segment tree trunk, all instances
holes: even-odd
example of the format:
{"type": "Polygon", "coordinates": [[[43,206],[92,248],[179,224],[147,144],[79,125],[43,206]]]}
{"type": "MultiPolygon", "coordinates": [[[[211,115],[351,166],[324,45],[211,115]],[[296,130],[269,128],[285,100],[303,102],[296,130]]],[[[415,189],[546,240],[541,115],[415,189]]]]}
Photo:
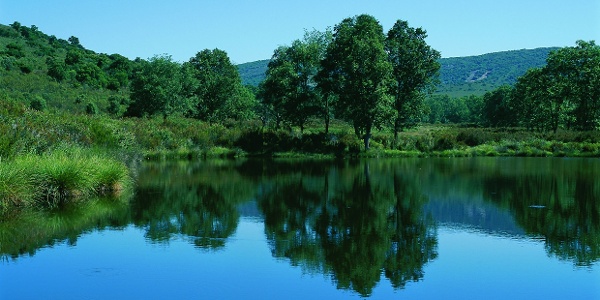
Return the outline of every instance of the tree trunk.
{"type": "Polygon", "coordinates": [[[394,135],[393,144],[391,148],[394,149],[395,149],[397,144],[398,144],[398,140],[399,124],[399,119],[397,118],[394,124],[394,135]]]}
{"type": "Polygon", "coordinates": [[[368,125],[365,131],[365,133],[363,137],[364,139],[365,151],[369,150],[370,148],[371,129],[371,125],[368,125]]]}
{"type": "Polygon", "coordinates": [[[330,118],[329,111],[329,101],[328,96],[324,96],[326,97],[325,104],[325,135],[327,135],[329,131],[330,118]]]}

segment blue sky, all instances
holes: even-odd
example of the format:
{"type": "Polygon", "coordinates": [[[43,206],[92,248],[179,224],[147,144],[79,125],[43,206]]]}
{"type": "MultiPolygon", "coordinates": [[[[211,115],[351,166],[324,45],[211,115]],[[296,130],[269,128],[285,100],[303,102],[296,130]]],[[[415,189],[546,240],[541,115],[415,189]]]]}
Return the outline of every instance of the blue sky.
{"type": "Polygon", "coordinates": [[[277,46],[290,44],[294,39],[301,38],[305,29],[324,30],[335,25],[345,18],[365,13],[377,17],[387,33],[397,19],[407,20],[412,27],[423,27],[429,34],[427,42],[445,57],[468,56],[500,51],[553,46],[573,46],[578,39],[600,41],[600,0],[470,0],[432,0],[410,1],[359,0],[252,1],[230,0],[49,0],[0,0],[0,23],[7,25],[17,21],[26,26],[36,25],[43,32],[65,39],[71,36],[78,37],[83,46],[97,52],[122,54],[130,58],[148,58],[158,54],[168,54],[178,61],[186,61],[201,50],[218,48],[227,52],[233,63],[241,63],[269,58],[277,46]]]}

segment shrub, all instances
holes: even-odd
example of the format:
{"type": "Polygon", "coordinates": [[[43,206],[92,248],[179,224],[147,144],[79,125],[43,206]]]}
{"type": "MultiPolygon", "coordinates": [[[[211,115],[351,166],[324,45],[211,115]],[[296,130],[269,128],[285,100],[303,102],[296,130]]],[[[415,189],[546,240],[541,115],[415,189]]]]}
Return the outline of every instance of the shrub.
{"type": "Polygon", "coordinates": [[[43,111],[47,109],[47,104],[45,99],[38,95],[36,95],[34,99],[31,101],[30,106],[33,109],[39,111],[43,111]]]}
{"type": "Polygon", "coordinates": [[[449,150],[454,149],[456,145],[456,137],[451,134],[452,133],[444,133],[439,136],[438,136],[436,141],[435,143],[434,150],[438,151],[449,150]]]}

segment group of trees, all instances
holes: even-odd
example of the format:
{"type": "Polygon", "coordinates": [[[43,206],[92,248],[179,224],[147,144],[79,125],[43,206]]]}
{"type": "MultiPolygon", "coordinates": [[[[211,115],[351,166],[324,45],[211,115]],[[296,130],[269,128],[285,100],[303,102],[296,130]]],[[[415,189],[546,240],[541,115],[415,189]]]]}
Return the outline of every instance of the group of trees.
{"type": "MultiPolygon", "coordinates": [[[[505,127],[518,126],[532,130],[555,131],[560,128],[576,130],[594,130],[600,128],[600,47],[593,42],[578,41],[576,46],[556,49],[550,52],[545,66],[531,69],[517,79],[515,86],[503,86],[482,96],[473,95],[455,99],[443,94],[431,95],[438,81],[436,76],[440,67],[440,54],[425,42],[427,35],[424,29],[410,27],[406,21],[398,20],[386,34],[377,20],[368,14],[345,19],[331,30],[306,32],[303,38],[276,49],[268,65],[265,78],[258,88],[243,85],[237,67],[233,65],[224,51],[217,49],[200,51],[186,62],[180,63],[165,55],[132,60],[117,54],[98,54],[84,48],[76,37],[63,40],[43,33],[35,26],[27,27],[15,22],[9,26],[0,26],[0,41],[5,47],[0,52],[0,67],[14,78],[19,73],[47,74],[53,81],[82,88],[73,98],[74,103],[87,105],[85,111],[91,113],[105,111],[113,115],[138,117],[158,115],[164,118],[173,115],[195,118],[209,123],[260,118],[264,124],[298,126],[302,132],[311,119],[323,119],[326,135],[331,119],[343,120],[352,125],[357,136],[363,138],[367,150],[373,128],[393,130],[395,145],[398,132],[423,122],[436,123],[466,123],[481,126],[505,127]],[[106,91],[101,97],[83,97],[93,90],[106,91]]],[[[24,95],[34,108],[43,109],[48,106],[73,107],[48,98],[48,94],[24,95]]]]}
{"type": "Polygon", "coordinates": [[[77,37],[72,36],[66,40],[44,34],[34,24],[30,27],[23,26],[18,22],[14,22],[8,27],[0,27],[0,37],[9,38],[10,42],[6,46],[7,50],[0,54],[0,59],[5,70],[9,71],[17,67],[22,73],[29,73],[35,70],[45,70],[49,76],[57,81],[90,86],[96,88],[106,88],[114,91],[127,87],[136,61],[131,61],[120,54],[99,54],[84,48],[77,37]]]}
{"type": "Polygon", "coordinates": [[[328,131],[329,121],[332,116],[348,121],[353,125],[357,135],[364,138],[365,149],[369,149],[369,141],[373,128],[389,126],[396,132],[417,123],[424,111],[424,94],[434,83],[433,79],[439,68],[440,53],[425,43],[426,31],[422,29],[409,27],[406,21],[398,20],[386,36],[381,25],[374,17],[367,15],[361,15],[345,19],[334,28],[333,33],[327,32],[323,33],[313,32],[307,33],[302,41],[294,41],[291,46],[280,47],[275,52],[267,70],[266,78],[259,88],[259,95],[278,124],[283,120],[302,128],[310,117],[318,116],[325,120],[325,131],[328,131]]]}
{"type": "Polygon", "coordinates": [[[142,116],[161,115],[165,118],[170,115],[177,114],[213,123],[227,119],[246,119],[252,117],[255,99],[253,94],[245,87],[241,83],[237,69],[230,61],[226,53],[220,49],[207,50],[199,52],[187,62],[182,64],[176,62],[169,56],[156,56],[142,63],[131,83],[130,105],[125,113],[126,116],[142,116]]]}
{"type": "Polygon", "coordinates": [[[600,125],[600,47],[593,42],[578,41],[575,47],[565,47],[549,53],[546,66],[529,70],[517,80],[515,86],[504,86],[485,95],[484,100],[483,114],[488,126],[522,126],[530,130],[549,131],[556,131],[560,128],[585,131],[598,129],[600,125]]]}

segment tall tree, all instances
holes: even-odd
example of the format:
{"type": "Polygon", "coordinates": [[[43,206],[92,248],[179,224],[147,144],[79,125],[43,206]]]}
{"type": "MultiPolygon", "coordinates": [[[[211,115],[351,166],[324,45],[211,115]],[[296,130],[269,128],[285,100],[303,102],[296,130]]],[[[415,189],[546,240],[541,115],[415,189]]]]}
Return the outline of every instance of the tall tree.
{"type": "Polygon", "coordinates": [[[393,83],[392,73],[393,69],[384,47],[385,37],[382,27],[374,17],[367,15],[361,15],[345,19],[334,28],[333,40],[328,46],[325,58],[322,62],[322,68],[318,76],[319,84],[325,92],[333,94],[337,97],[336,106],[337,114],[343,118],[352,122],[355,129],[356,134],[364,139],[365,149],[369,149],[370,138],[373,127],[379,127],[395,115],[393,108],[393,98],[389,93],[393,83]]]}
{"type": "Polygon", "coordinates": [[[266,105],[270,106],[283,120],[287,121],[303,130],[305,125],[309,118],[318,114],[324,116],[326,120],[326,127],[328,127],[329,113],[327,103],[322,100],[321,94],[316,85],[315,78],[320,66],[320,62],[324,57],[330,33],[326,32],[313,31],[306,32],[303,40],[295,40],[291,46],[282,46],[275,50],[266,72],[266,77],[261,87],[261,95],[266,105]]]}
{"type": "Polygon", "coordinates": [[[155,56],[146,62],[142,62],[140,68],[136,73],[131,83],[131,93],[130,95],[131,103],[125,114],[127,116],[140,116],[162,115],[165,119],[170,115],[174,113],[186,113],[190,108],[190,93],[189,88],[191,79],[179,63],[174,62],[170,56],[155,56]]]}
{"type": "Polygon", "coordinates": [[[251,92],[242,85],[240,76],[237,67],[232,64],[226,52],[222,50],[218,49],[211,50],[205,49],[191,58],[189,62],[193,75],[199,83],[194,92],[196,99],[195,110],[193,114],[196,118],[213,123],[222,121],[228,118],[239,119],[244,119],[249,117],[254,104],[254,98],[251,92]]]}
{"type": "Polygon", "coordinates": [[[406,21],[398,20],[388,33],[385,45],[386,50],[393,67],[393,74],[396,84],[393,93],[395,97],[395,107],[397,115],[393,125],[394,131],[394,140],[396,143],[398,132],[405,128],[413,126],[420,121],[424,113],[424,94],[434,88],[435,82],[435,77],[438,73],[440,66],[438,61],[441,57],[440,53],[429,46],[425,41],[427,34],[425,30],[421,28],[411,28],[406,21]]]}

